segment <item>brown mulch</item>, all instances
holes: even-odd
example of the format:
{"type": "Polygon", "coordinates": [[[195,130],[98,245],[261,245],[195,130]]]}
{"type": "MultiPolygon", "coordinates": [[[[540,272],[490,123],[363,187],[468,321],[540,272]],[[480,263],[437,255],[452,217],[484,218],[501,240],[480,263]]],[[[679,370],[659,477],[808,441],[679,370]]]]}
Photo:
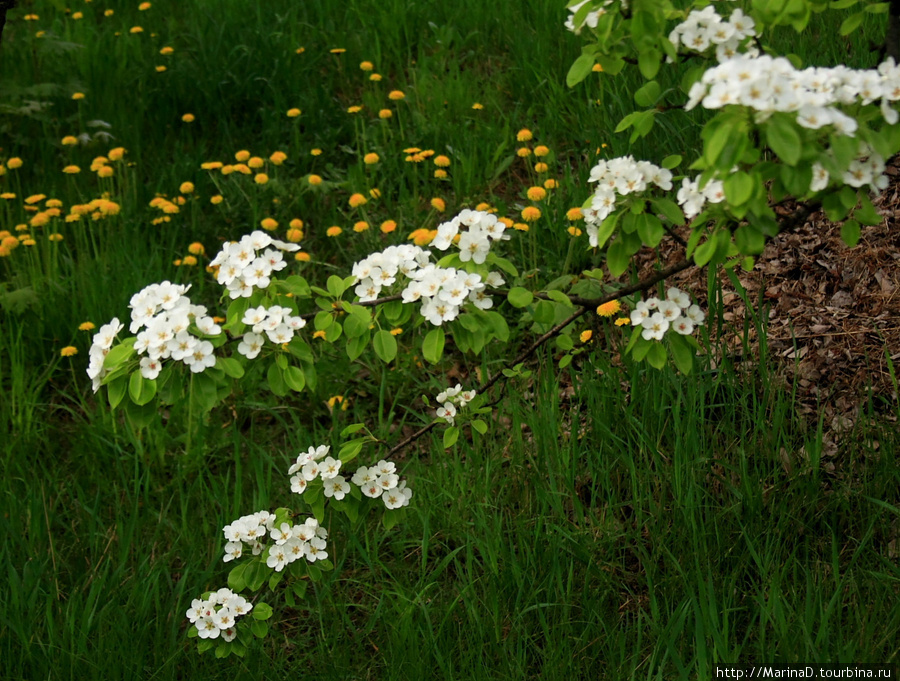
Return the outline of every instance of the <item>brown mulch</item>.
{"type": "MultiPolygon", "coordinates": [[[[813,214],[806,224],[771,241],[751,272],[734,270],[754,307],[759,308],[760,294],[768,314],[767,344],[770,365],[784,378],[787,386],[795,385],[801,412],[814,419],[824,416],[826,430],[841,432],[852,426],[864,401],[869,397],[884,408],[898,398],[888,365],[887,357],[900,372],[900,229],[900,162],[895,158],[886,171],[892,182],[882,195],[872,200],[883,216],[882,224],[863,228],[859,243],[852,250],[843,243],[840,235],[841,223],[831,223],[822,212],[813,214]]],[[[753,367],[759,362],[760,341],[751,322],[748,333],[749,353],[743,342],[745,322],[749,312],[725,272],[720,272],[729,360],[753,367]]],[[[675,276],[666,284],[680,286],[695,296],[707,290],[707,271],[694,268],[675,276]]],[[[664,265],[683,259],[684,249],[675,244],[661,253],[664,265]]],[[[641,275],[651,272],[655,263],[646,261],[641,275]]],[[[895,408],[888,407],[888,419],[895,408]]]]}

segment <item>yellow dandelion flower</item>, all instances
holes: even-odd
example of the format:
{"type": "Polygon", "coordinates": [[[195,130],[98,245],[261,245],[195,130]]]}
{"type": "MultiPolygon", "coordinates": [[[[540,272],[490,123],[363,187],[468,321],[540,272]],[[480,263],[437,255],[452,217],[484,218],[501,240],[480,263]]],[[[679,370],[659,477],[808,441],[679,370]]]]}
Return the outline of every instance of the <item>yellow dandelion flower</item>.
{"type": "Polygon", "coordinates": [[[296,243],[302,240],[303,236],[303,230],[295,228],[290,228],[292,229],[287,230],[286,235],[287,240],[292,243],[296,243]]]}
{"type": "Polygon", "coordinates": [[[143,2],[139,4],[138,9],[140,11],[145,11],[151,8],[151,2],[143,2]]]}
{"type": "Polygon", "coordinates": [[[11,251],[7,248],[1,245],[0,246],[0,257],[8,257],[11,253],[11,251]]]}
{"type": "Polygon", "coordinates": [[[270,155],[269,159],[274,165],[279,166],[283,164],[287,160],[287,156],[284,152],[280,151],[275,151],[270,155]]]}
{"type": "Polygon", "coordinates": [[[533,138],[532,132],[530,130],[523,128],[518,132],[516,137],[518,142],[526,142],[532,140],[533,138]]]}
{"type": "Polygon", "coordinates": [[[224,199],[222,195],[215,195],[210,198],[210,203],[214,205],[217,205],[221,203],[224,199]]]}
{"type": "Polygon", "coordinates": [[[621,309],[621,304],[617,299],[600,305],[596,309],[596,313],[603,317],[610,317],[618,313],[621,309]]]}
{"type": "Polygon", "coordinates": [[[592,70],[594,72],[602,72],[603,70],[602,65],[598,63],[597,63],[593,65],[592,70]]]}
{"type": "Polygon", "coordinates": [[[543,187],[533,186],[526,191],[526,195],[529,200],[536,201],[540,201],[545,199],[547,195],[546,191],[543,187]]]}
{"type": "Polygon", "coordinates": [[[388,119],[392,117],[393,116],[393,112],[389,109],[381,109],[378,114],[379,118],[382,119],[388,119]]]}
{"type": "Polygon", "coordinates": [[[195,121],[195,116],[191,113],[185,113],[181,118],[182,122],[190,123],[195,121]]]}
{"type": "Polygon", "coordinates": [[[571,236],[576,237],[580,236],[582,234],[582,230],[580,228],[573,226],[567,227],[567,231],[571,236]]]}
{"type": "Polygon", "coordinates": [[[448,173],[444,170],[439,168],[434,171],[434,177],[438,179],[445,179],[448,177],[448,173]]]}
{"type": "Polygon", "coordinates": [[[519,222],[513,224],[513,229],[524,232],[528,232],[530,228],[528,224],[519,222]]]}
{"type": "Polygon", "coordinates": [[[113,16],[114,12],[114,10],[110,9],[108,9],[104,11],[104,16],[108,17],[113,16]]]}
{"type": "Polygon", "coordinates": [[[304,222],[298,218],[294,218],[289,222],[289,226],[291,229],[302,230],[304,226],[304,222]]]}
{"type": "Polygon", "coordinates": [[[69,165],[63,168],[62,172],[68,174],[78,174],[81,170],[79,166],[75,165],[69,165]]]}
{"type": "Polygon", "coordinates": [[[14,236],[8,236],[0,240],[0,245],[10,250],[16,248],[19,244],[19,240],[14,236]]]}
{"type": "Polygon", "coordinates": [[[61,200],[55,198],[51,198],[46,201],[45,206],[48,208],[60,208],[63,204],[61,200]]]}
{"type": "Polygon", "coordinates": [[[573,207],[568,210],[566,214],[567,220],[574,221],[583,220],[583,215],[581,207],[573,207]]]}
{"type": "Polygon", "coordinates": [[[61,144],[64,146],[73,146],[78,144],[78,140],[77,137],[70,135],[62,137],[61,144]]]}
{"type": "Polygon", "coordinates": [[[265,173],[259,173],[254,176],[254,181],[256,184],[263,185],[269,182],[269,176],[265,173]]]}
{"type": "Polygon", "coordinates": [[[394,336],[398,336],[402,333],[403,329],[398,327],[390,330],[390,334],[394,336]]]}
{"type": "Polygon", "coordinates": [[[498,221],[502,223],[508,228],[512,228],[514,224],[513,220],[507,217],[500,217],[502,218],[498,218],[498,221]]]}
{"type": "Polygon", "coordinates": [[[235,170],[234,166],[229,164],[221,166],[220,171],[222,175],[228,175],[232,174],[235,170]]]}
{"type": "Polygon", "coordinates": [[[368,230],[371,226],[365,221],[357,221],[353,226],[354,232],[360,233],[368,230]]]}
{"type": "Polygon", "coordinates": [[[354,105],[347,108],[347,112],[351,114],[353,114],[357,113],[361,111],[363,107],[360,105],[354,105]]]}
{"type": "Polygon", "coordinates": [[[114,174],[114,168],[110,166],[104,166],[106,165],[100,167],[96,170],[98,177],[103,178],[111,178],[114,174]]]}
{"type": "Polygon", "coordinates": [[[351,208],[356,208],[366,204],[368,202],[364,195],[357,193],[353,193],[350,197],[348,202],[351,208]]]}
{"type": "Polygon", "coordinates": [[[76,92],[72,94],[71,99],[74,100],[81,100],[85,98],[85,94],[81,92],[76,92]]]}
{"type": "Polygon", "coordinates": [[[247,161],[251,158],[251,153],[247,150],[240,150],[234,154],[236,161],[243,163],[247,161]]]}
{"type": "Polygon", "coordinates": [[[9,200],[17,198],[15,193],[7,192],[3,192],[5,193],[0,193],[0,199],[9,200]]]}
{"type": "Polygon", "coordinates": [[[413,241],[416,246],[424,246],[430,243],[437,235],[437,230],[429,230],[424,228],[420,228],[409,234],[408,238],[413,241]]]}
{"type": "Polygon", "coordinates": [[[125,154],[127,153],[124,147],[119,147],[110,150],[107,155],[110,161],[118,161],[122,160],[125,154]]]}
{"type": "Polygon", "coordinates": [[[70,357],[76,355],[78,352],[77,348],[73,346],[67,346],[61,349],[60,354],[63,357],[70,357]]]}
{"type": "Polygon", "coordinates": [[[373,63],[368,61],[364,61],[360,63],[359,67],[362,71],[369,72],[373,71],[374,67],[373,63]]]}
{"type": "Polygon", "coordinates": [[[372,73],[369,77],[370,81],[377,82],[381,81],[382,80],[382,76],[380,74],[376,73],[372,73]]]}
{"type": "Polygon", "coordinates": [[[537,207],[531,206],[527,206],[522,210],[521,215],[522,219],[526,222],[534,222],[541,218],[541,211],[537,207]]]}
{"type": "Polygon", "coordinates": [[[23,164],[22,159],[15,157],[7,159],[6,166],[10,170],[20,168],[23,164]]]}
{"type": "Polygon", "coordinates": [[[238,163],[233,166],[233,170],[239,172],[243,174],[248,175],[252,174],[252,170],[244,163],[238,163]]]}
{"type": "Polygon", "coordinates": [[[78,329],[81,331],[88,331],[92,330],[96,328],[95,324],[89,321],[85,321],[79,325],[78,329]]]}
{"type": "Polygon", "coordinates": [[[481,110],[485,107],[480,103],[476,102],[475,104],[474,102],[471,108],[474,110],[481,110]]]}
{"type": "Polygon", "coordinates": [[[539,162],[534,165],[534,169],[536,173],[540,174],[548,172],[549,167],[545,162],[539,162]]]}
{"type": "Polygon", "coordinates": [[[558,183],[556,179],[548,178],[543,184],[544,188],[548,189],[554,189],[558,187],[558,183]]]}
{"type": "Polygon", "coordinates": [[[405,99],[405,93],[399,90],[394,90],[388,93],[388,98],[393,101],[399,101],[405,99]]]}
{"type": "Polygon", "coordinates": [[[536,157],[542,157],[548,155],[550,151],[549,148],[543,145],[539,145],[534,149],[534,153],[536,157]]]}
{"type": "Polygon", "coordinates": [[[326,231],[326,236],[331,237],[336,237],[340,235],[343,231],[341,227],[337,226],[330,226],[326,231]]]}
{"type": "Polygon", "coordinates": [[[365,164],[370,165],[376,164],[380,161],[380,157],[375,152],[370,152],[364,156],[363,160],[365,164]]]}
{"type": "Polygon", "coordinates": [[[295,50],[296,54],[301,54],[305,52],[305,47],[301,46],[295,50]]]}
{"type": "Polygon", "coordinates": [[[181,194],[189,194],[193,193],[195,188],[192,182],[187,181],[180,184],[179,190],[181,194]]]}
{"type": "Polygon", "coordinates": [[[584,330],[580,335],[580,341],[585,344],[591,340],[593,334],[591,330],[584,330]]]}
{"type": "Polygon", "coordinates": [[[308,184],[315,186],[321,185],[323,180],[320,176],[312,174],[308,176],[308,184]]]}
{"type": "Polygon", "coordinates": [[[261,220],[260,225],[265,229],[270,231],[274,230],[278,227],[278,223],[274,218],[268,217],[261,220]]]}
{"type": "Polygon", "coordinates": [[[493,209],[492,208],[489,203],[485,202],[480,203],[476,205],[476,210],[479,211],[485,211],[489,212],[493,209]]]}
{"type": "Polygon", "coordinates": [[[156,65],[155,70],[159,73],[165,72],[168,68],[164,65],[156,65]]]}
{"type": "Polygon", "coordinates": [[[387,234],[395,231],[397,227],[397,223],[393,220],[387,220],[382,222],[380,226],[380,231],[385,234],[387,234]]]}
{"type": "Polygon", "coordinates": [[[254,169],[259,169],[264,166],[265,162],[262,158],[254,156],[250,158],[247,162],[248,167],[254,169]]]}
{"type": "Polygon", "coordinates": [[[438,197],[433,197],[430,202],[431,206],[438,212],[444,212],[446,208],[446,204],[445,204],[444,200],[438,197]]]}
{"type": "Polygon", "coordinates": [[[220,162],[216,161],[214,162],[205,162],[200,165],[201,169],[206,170],[212,170],[219,169],[224,165],[220,162]]]}
{"type": "Polygon", "coordinates": [[[342,54],[346,52],[346,48],[334,48],[330,50],[330,53],[335,54],[342,54]]]}
{"type": "Polygon", "coordinates": [[[159,54],[162,55],[169,55],[173,53],[174,49],[170,46],[165,46],[159,50],[159,54]]]}
{"type": "Polygon", "coordinates": [[[321,149],[317,148],[313,148],[315,149],[311,149],[310,154],[313,156],[319,156],[323,153],[321,149]]]}
{"type": "Polygon", "coordinates": [[[303,262],[309,262],[311,258],[310,254],[305,252],[297,252],[294,257],[296,261],[303,262]]]}
{"type": "Polygon", "coordinates": [[[615,324],[617,326],[631,325],[630,324],[631,322],[629,317],[624,317],[616,319],[615,324]]]}
{"type": "Polygon", "coordinates": [[[83,13],[81,12],[74,12],[70,17],[74,20],[79,20],[83,18],[83,13]]]}
{"type": "Polygon", "coordinates": [[[315,332],[314,331],[313,338],[316,339],[325,339],[327,333],[323,330],[319,330],[315,332]]]}
{"type": "Polygon", "coordinates": [[[298,108],[292,108],[287,111],[287,116],[292,118],[299,117],[302,113],[300,109],[298,108]]]}
{"type": "Polygon", "coordinates": [[[443,155],[438,155],[433,159],[434,164],[440,168],[445,168],[450,166],[451,162],[447,156],[443,155]]]}
{"type": "Polygon", "coordinates": [[[517,155],[521,158],[526,158],[530,156],[532,152],[530,148],[524,147],[520,147],[522,148],[517,149],[517,155]]]}
{"type": "Polygon", "coordinates": [[[133,26],[129,31],[130,34],[136,34],[143,33],[144,29],[140,26],[133,26]]]}

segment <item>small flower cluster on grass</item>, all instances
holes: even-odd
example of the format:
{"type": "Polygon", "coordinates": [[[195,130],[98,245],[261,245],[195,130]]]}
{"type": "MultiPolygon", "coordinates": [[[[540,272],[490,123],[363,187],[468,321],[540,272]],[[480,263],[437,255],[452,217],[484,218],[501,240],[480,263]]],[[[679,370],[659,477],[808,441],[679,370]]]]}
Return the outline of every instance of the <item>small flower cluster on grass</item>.
{"type": "Polygon", "coordinates": [[[351,492],[350,483],[358,487],[363,494],[371,499],[381,497],[387,509],[394,509],[408,505],[413,491],[406,488],[406,481],[401,481],[396,473],[395,463],[381,460],[371,467],[360,467],[354,474],[349,482],[339,472],[343,462],[330,456],[330,446],[320,445],[300,454],[288,471],[290,478],[292,493],[303,494],[311,483],[319,477],[323,484],[323,492],[326,498],[333,498],[338,502],[351,492]]]}
{"type": "Polygon", "coordinates": [[[290,308],[275,305],[268,308],[262,306],[251,308],[246,311],[242,320],[244,324],[252,325],[252,331],[245,333],[241,342],[238,346],[238,352],[248,359],[254,359],[262,349],[264,339],[261,334],[265,333],[271,342],[280,345],[290,342],[294,337],[294,332],[306,327],[306,322],[301,316],[293,315],[290,308]]]}
{"type": "Polygon", "coordinates": [[[309,562],[326,559],[328,555],[326,549],[327,530],[319,525],[315,518],[309,516],[303,523],[293,524],[286,522],[277,524],[276,515],[264,510],[239,518],[222,529],[227,542],[223,562],[229,562],[242,557],[244,548],[250,548],[254,556],[262,554],[267,548],[266,565],[277,572],[283,570],[285,566],[303,557],[309,562]],[[266,539],[270,539],[274,542],[266,546],[266,539]]]}
{"type": "Polygon", "coordinates": [[[282,253],[268,246],[274,246],[282,251],[294,252],[300,249],[299,245],[274,239],[263,231],[258,230],[241,238],[239,242],[226,243],[210,264],[211,267],[218,267],[217,278],[218,283],[226,287],[232,300],[241,297],[247,298],[251,296],[255,288],[265,288],[269,285],[272,272],[280,271],[287,266],[282,253]]]}
{"type": "Polygon", "coordinates": [[[598,231],[600,223],[616,209],[617,197],[645,191],[651,183],[666,191],[672,188],[672,172],[646,161],[636,161],[631,155],[598,162],[591,171],[589,181],[598,185],[596,190],[582,210],[591,246],[598,247],[598,231]]]}
{"type": "Polygon", "coordinates": [[[231,642],[236,636],[236,620],[240,617],[249,613],[254,606],[240,595],[227,588],[223,588],[209,594],[204,598],[192,600],[191,608],[186,613],[187,618],[196,628],[201,639],[215,639],[221,636],[224,641],[231,642]]]}
{"type": "Polygon", "coordinates": [[[671,329],[682,335],[690,335],[694,330],[696,326],[702,325],[705,320],[705,314],[696,304],[692,304],[688,294],[675,287],[671,287],[667,291],[666,300],[661,300],[655,296],[639,302],[631,313],[630,318],[631,324],[635,326],[642,326],[642,337],[646,340],[661,340],[666,332],[671,329]]]}
{"type": "Polygon", "coordinates": [[[442,419],[452,426],[459,409],[466,407],[476,396],[476,390],[463,391],[461,384],[457,384],[455,388],[450,388],[440,393],[436,396],[436,400],[441,406],[436,411],[437,418],[442,419]]]}

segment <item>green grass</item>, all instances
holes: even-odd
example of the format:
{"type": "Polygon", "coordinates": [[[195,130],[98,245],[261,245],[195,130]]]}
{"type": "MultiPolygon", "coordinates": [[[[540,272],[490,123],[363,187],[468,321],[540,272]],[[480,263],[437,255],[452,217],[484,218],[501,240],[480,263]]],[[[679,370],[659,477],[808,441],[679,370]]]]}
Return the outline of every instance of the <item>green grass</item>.
{"type": "MultiPolygon", "coordinates": [[[[172,265],[198,240],[212,257],[222,241],[255,229],[262,217],[305,220],[303,246],[313,261],[294,266],[312,281],[348,271],[351,261],[443,219],[427,203],[435,195],[447,200],[447,216],[486,200],[514,220],[539,176],[515,154],[517,130],[527,126],[551,151],[549,176],[559,180],[539,222],[506,245],[530,288],[603,262],[580,239],[571,250],[564,212],[587,197],[586,177],[597,152],[657,160],[672,152],[690,158],[699,141],[695,119],[670,111],[651,136],[633,146],[611,130],[633,107],[634,78],[597,76],[570,92],[563,82],[582,41],[564,31],[562,2],[501,3],[350,0],[346,2],[157,2],[145,13],[129,0],[77,5],[85,18],[75,22],[49,2],[35,1],[11,13],[0,53],[0,104],[47,103],[41,112],[0,110],[0,160],[20,156],[26,165],[0,178],[0,191],[56,197],[68,208],[108,192],[123,207],[119,216],[35,228],[38,243],[0,259],[3,306],[0,317],[0,525],[0,651],[5,677],[29,679],[259,679],[301,674],[318,679],[707,679],[715,662],[894,662],[900,652],[897,432],[881,404],[865,403],[858,424],[829,450],[823,425],[799,417],[792,386],[764,354],[755,372],[701,362],[692,377],[618,361],[619,329],[596,326],[592,351],[561,373],[548,350],[537,359],[534,378],[508,387],[487,436],[444,452],[438,431],[398,460],[416,495],[403,523],[387,533],[373,520],[354,527],[341,515],[329,519],[329,549],[337,568],[297,608],[282,610],[269,637],[243,660],[197,656],[184,615],[193,597],[225,584],[221,527],[243,514],[291,503],[286,470],[299,449],[337,441],[341,427],[362,420],[387,441],[426,418],[419,396],[440,391],[454,369],[474,382],[475,370],[496,371],[505,355],[494,347],[480,357],[453,355],[432,371],[409,361],[393,372],[370,360],[322,363],[317,390],[278,401],[251,382],[207,422],[187,423],[174,409],[137,435],[91,391],[85,372],[90,333],[76,331],[80,322],[125,318],[128,298],[147,284],[165,279],[192,284],[196,300],[218,310],[216,286],[202,268],[172,265]],[[265,158],[278,148],[289,154],[268,185],[199,170],[203,161],[230,162],[240,148],[265,158]],[[169,223],[151,224],[161,213],[147,205],[158,192],[173,198],[187,179],[198,189],[169,223]],[[429,148],[452,159],[448,181],[434,179],[432,163],[407,164],[403,147],[429,148]],[[110,181],[89,173],[90,160],[118,145],[129,152],[110,181]],[[72,149],[59,141],[107,120],[115,139],[72,149]],[[383,193],[359,214],[346,207],[348,194],[377,187],[383,193]],[[351,406],[331,415],[324,401],[340,393],[351,406]],[[356,65],[370,60],[385,80],[374,84],[356,65]],[[374,228],[356,235],[349,226],[365,216],[374,228]],[[376,230],[389,217],[400,224],[392,236],[376,230]],[[360,157],[371,150],[383,158],[373,170],[360,157]],[[312,172],[326,179],[315,191],[304,180],[312,172]],[[337,240],[324,237],[329,224],[346,230],[337,240]],[[59,172],[69,162],[82,166],[76,177],[59,172]],[[387,123],[375,115],[385,105],[396,112],[387,123]],[[81,351],[74,359],[58,355],[70,343],[81,351]],[[395,88],[407,95],[399,104],[385,98],[395,88]],[[45,241],[56,230],[66,238],[56,245],[45,241]]],[[[880,37],[877,17],[856,42],[839,39],[833,17],[798,39],[785,32],[782,44],[815,63],[872,59],[864,41],[880,37]]],[[[0,229],[11,230],[31,217],[18,201],[1,200],[0,229]]],[[[720,343],[717,289],[707,290],[710,344],[720,343]]],[[[404,354],[416,353],[402,334],[404,354]]]]}

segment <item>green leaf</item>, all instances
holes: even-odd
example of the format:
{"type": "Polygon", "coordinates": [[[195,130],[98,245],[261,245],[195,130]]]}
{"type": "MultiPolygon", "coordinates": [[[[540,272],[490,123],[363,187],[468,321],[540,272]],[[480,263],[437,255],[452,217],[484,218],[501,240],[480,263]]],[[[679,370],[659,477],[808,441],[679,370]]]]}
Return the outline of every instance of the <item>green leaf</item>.
{"type": "Polygon", "coordinates": [[[125,394],[128,387],[128,381],[125,376],[122,376],[110,382],[107,386],[108,393],[107,394],[111,409],[115,410],[121,402],[125,394]]]}
{"type": "Polygon", "coordinates": [[[848,247],[853,248],[858,244],[861,233],[860,223],[855,220],[846,220],[841,227],[841,238],[848,247]]]}
{"type": "Polygon", "coordinates": [[[723,183],[726,198],[731,206],[740,206],[747,202],[752,196],[754,187],[753,179],[746,172],[738,171],[728,176],[723,183]]]}
{"type": "Polygon", "coordinates": [[[357,338],[365,334],[369,330],[370,320],[364,320],[360,317],[352,314],[347,316],[343,324],[344,332],[349,339],[357,338]]]}
{"type": "Polygon", "coordinates": [[[508,325],[504,317],[499,313],[492,311],[482,312],[482,313],[488,322],[491,330],[496,338],[502,342],[507,342],[509,339],[510,333],[508,325]]]}
{"type": "Polygon", "coordinates": [[[215,657],[221,659],[228,657],[231,653],[231,645],[228,643],[222,642],[215,648],[215,657]]]}
{"type": "Polygon", "coordinates": [[[514,287],[508,292],[507,299],[512,306],[518,308],[523,308],[531,304],[534,298],[532,292],[524,288],[518,287],[514,287]]]}
{"type": "Polygon", "coordinates": [[[133,346],[136,338],[129,343],[124,342],[112,348],[105,357],[103,363],[105,369],[114,370],[118,365],[131,358],[135,353],[133,346]]]}
{"type": "Polygon", "coordinates": [[[682,156],[676,154],[674,155],[670,155],[664,158],[661,163],[662,168],[671,170],[672,168],[676,167],[680,164],[682,160],[682,156]]]}
{"type": "Polygon", "coordinates": [[[449,426],[445,431],[443,437],[443,446],[446,450],[450,448],[455,444],[458,439],[459,433],[459,429],[454,426],[449,426]]]}
{"type": "Polygon", "coordinates": [[[376,354],[380,359],[386,363],[390,363],[397,355],[398,347],[397,342],[395,337],[385,330],[379,330],[375,335],[373,341],[373,347],[376,354]]]}
{"type": "Polygon", "coordinates": [[[570,365],[573,360],[574,356],[571,354],[564,354],[560,359],[558,365],[559,369],[564,369],[570,365]]]}
{"type": "Polygon", "coordinates": [[[547,292],[547,297],[554,301],[565,305],[570,308],[573,308],[574,306],[568,296],[562,292],[557,290],[551,290],[547,292]]]}
{"type": "Polygon", "coordinates": [[[338,456],[343,465],[354,459],[358,456],[366,442],[370,441],[368,437],[364,437],[348,441],[341,445],[338,456]]]}
{"type": "Polygon", "coordinates": [[[273,394],[280,397],[286,396],[288,391],[284,381],[281,369],[274,363],[269,366],[267,373],[267,379],[269,387],[273,394]]]}
{"type": "Polygon", "coordinates": [[[598,229],[597,238],[597,248],[603,248],[608,240],[615,230],[618,221],[623,212],[620,210],[611,214],[604,219],[598,229]]]}
{"type": "Polygon", "coordinates": [[[367,333],[359,337],[350,339],[347,344],[346,349],[349,359],[352,361],[361,356],[368,346],[371,339],[371,334],[367,332],[367,333]]]}
{"type": "Polygon", "coordinates": [[[317,497],[312,501],[310,503],[310,509],[318,522],[323,523],[325,519],[325,507],[326,497],[323,495],[317,497]]]}
{"type": "Polygon", "coordinates": [[[339,298],[343,293],[345,289],[344,279],[336,275],[332,275],[328,277],[326,284],[327,291],[333,298],[339,298]]]}
{"type": "Polygon", "coordinates": [[[846,18],[842,23],[839,29],[840,36],[846,36],[857,30],[861,24],[865,15],[865,12],[857,12],[846,18]]]}
{"type": "Polygon", "coordinates": [[[229,573],[227,580],[228,587],[235,592],[243,591],[247,586],[245,578],[245,573],[249,562],[245,562],[234,567],[229,573]]]}
{"type": "Polygon", "coordinates": [[[143,406],[149,403],[156,396],[157,385],[155,380],[144,379],[139,369],[131,374],[129,382],[129,394],[133,402],[139,406],[143,406]]]}
{"type": "Polygon", "coordinates": [[[267,635],[268,631],[268,626],[267,622],[260,620],[254,620],[251,624],[251,633],[258,638],[262,639],[267,635]]]}
{"type": "Polygon", "coordinates": [[[340,437],[343,438],[356,433],[366,428],[365,423],[355,423],[347,426],[340,432],[340,437]]]}
{"type": "Polygon", "coordinates": [[[653,342],[646,356],[648,363],[654,368],[659,370],[665,366],[667,354],[665,348],[661,342],[653,342]]]}
{"type": "Polygon", "coordinates": [[[283,379],[288,388],[289,388],[295,392],[301,392],[305,389],[306,381],[305,376],[301,368],[290,364],[283,372],[283,379]]]}
{"type": "Polygon", "coordinates": [[[582,53],[572,64],[566,76],[566,81],[567,87],[572,88],[583,80],[591,73],[595,58],[593,53],[582,53]]]}
{"type": "MultiPolygon", "coordinates": [[[[283,579],[285,573],[283,572],[274,572],[271,576],[268,581],[268,585],[270,590],[274,591],[283,579]]],[[[280,525],[276,525],[277,528],[280,525]]]]}
{"type": "Polygon", "coordinates": [[[598,54],[596,57],[596,61],[601,64],[602,72],[611,76],[615,76],[619,74],[625,66],[625,62],[623,59],[602,54],[598,54]]]}
{"type": "Polygon", "coordinates": [[[308,283],[302,276],[296,275],[291,275],[283,283],[285,289],[296,297],[303,298],[307,298],[311,296],[311,291],[308,283]]]}
{"type": "Polygon", "coordinates": [[[867,225],[881,225],[883,218],[874,206],[866,193],[862,192],[859,197],[860,207],[853,212],[853,217],[862,224],[867,225]]]}
{"type": "Polygon", "coordinates": [[[574,348],[574,341],[570,335],[566,334],[562,334],[557,337],[555,342],[557,347],[564,352],[568,352],[574,348]]]}
{"type": "Polygon", "coordinates": [[[271,606],[264,602],[257,602],[254,606],[251,612],[252,617],[254,620],[263,621],[270,619],[273,614],[273,610],[271,606]]]}
{"type": "Polygon", "coordinates": [[[644,78],[648,80],[654,78],[657,74],[661,65],[662,55],[661,51],[657,49],[647,49],[640,52],[638,56],[638,68],[644,78]]]}
{"type": "Polygon", "coordinates": [[[514,265],[508,259],[498,256],[494,253],[489,253],[485,262],[489,265],[494,265],[512,277],[518,277],[518,271],[514,265]]]}
{"type": "Polygon", "coordinates": [[[554,305],[547,301],[541,300],[536,305],[532,314],[532,317],[535,322],[542,324],[549,324],[553,322],[555,318],[555,312],[554,305]]]}
{"type": "Polygon", "coordinates": [[[292,589],[297,598],[304,599],[306,594],[308,583],[302,580],[293,583],[292,589]]]}
{"type": "Polygon", "coordinates": [[[217,361],[216,365],[222,368],[226,375],[232,378],[239,379],[244,376],[244,369],[239,360],[232,358],[223,358],[219,357],[217,361]]]}
{"type": "Polygon", "coordinates": [[[692,349],[682,336],[675,332],[668,334],[669,345],[672,352],[673,359],[677,369],[684,375],[688,375],[692,372],[694,354],[692,349]]]}
{"type": "Polygon", "coordinates": [[[480,419],[476,419],[471,422],[471,427],[475,430],[482,435],[486,434],[488,427],[484,421],[480,419]]]}
{"type": "Polygon", "coordinates": [[[612,276],[617,277],[624,273],[628,266],[630,261],[631,255],[628,251],[623,239],[617,238],[609,247],[607,253],[607,265],[612,276]]]}
{"type": "Polygon", "coordinates": [[[765,128],[767,144],[778,157],[788,165],[793,166],[799,161],[802,149],[800,135],[796,128],[796,124],[785,114],[775,114],[769,120],[765,128]]]}
{"type": "Polygon", "coordinates": [[[643,213],[636,216],[637,228],[637,233],[643,243],[654,249],[660,242],[665,233],[665,230],[660,220],[654,215],[643,213]]]}
{"type": "Polygon", "coordinates": [[[438,363],[442,357],[445,345],[445,333],[442,327],[437,327],[428,332],[423,340],[422,349],[423,356],[429,363],[434,364],[438,363]]]}
{"type": "Polygon", "coordinates": [[[655,104],[661,92],[661,87],[657,81],[651,80],[645,84],[634,93],[634,100],[637,105],[643,107],[649,107],[655,104]]]}

